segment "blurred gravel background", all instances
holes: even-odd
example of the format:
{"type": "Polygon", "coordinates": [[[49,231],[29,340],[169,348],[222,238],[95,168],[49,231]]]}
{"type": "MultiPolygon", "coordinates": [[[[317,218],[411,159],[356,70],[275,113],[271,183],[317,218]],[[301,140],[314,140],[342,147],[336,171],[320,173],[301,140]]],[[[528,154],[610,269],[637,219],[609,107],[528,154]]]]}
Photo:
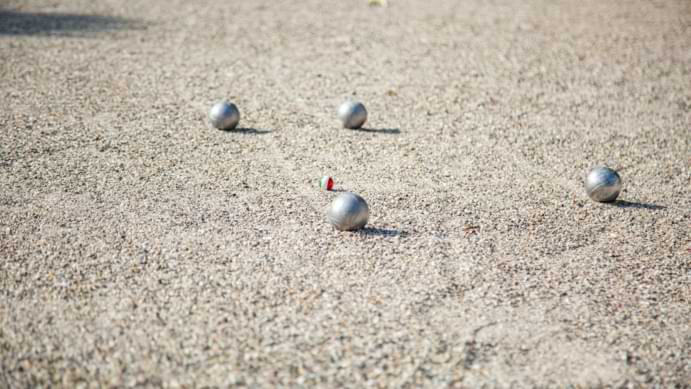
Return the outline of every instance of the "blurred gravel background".
{"type": "Polygon", "coordinates": [[[488,386],[691,386],[691,147],[691,1],[389,1],[387,7],[370,7],[366,1],[48,0],[4,1],[0,5],[0,387],[155,386],[488,386]],[[356,191],[368,200],[372,212],[369,228],[359,233],[337,233],[326,222],[324,210],[335,194],[317,190],[320,176],[334,175],[338,189],[356,191]],[[590,167],[604,163],[620,171],[626,188],[615,205],[593,204],[583,192],[583,178],[590,167]],[[223,132],[208,128],[206,114],[211,104],[226,97],[241,108],[241,131],[223,132]],[[364,101],[371,115],[365,132],[340,129],[335,116],[336,105],[348,96],[364,101]]]}

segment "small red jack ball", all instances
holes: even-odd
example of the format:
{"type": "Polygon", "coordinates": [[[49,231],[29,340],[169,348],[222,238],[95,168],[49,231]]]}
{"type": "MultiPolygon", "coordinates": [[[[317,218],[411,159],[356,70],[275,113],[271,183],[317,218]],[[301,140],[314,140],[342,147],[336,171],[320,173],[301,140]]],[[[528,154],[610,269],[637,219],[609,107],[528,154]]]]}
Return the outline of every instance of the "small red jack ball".
{"type": "Polygon", "coordinates": [[[327,176],[324,176],[320,181],[319,185],[322,190],[326,190],[329,191],[333,190],[334,185],[334,181],[331,177],[327,176]]]}

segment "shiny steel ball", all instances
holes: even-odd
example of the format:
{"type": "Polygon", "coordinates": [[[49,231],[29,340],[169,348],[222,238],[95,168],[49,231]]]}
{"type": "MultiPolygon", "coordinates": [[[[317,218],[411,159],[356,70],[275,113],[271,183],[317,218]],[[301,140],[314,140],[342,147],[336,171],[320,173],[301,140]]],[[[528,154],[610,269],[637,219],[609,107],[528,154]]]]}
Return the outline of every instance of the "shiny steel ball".
{"type": "Polygon", "coordinates": [[[337,229],[343,231],[352,231],[357,230],[365,226],[368,220],[369,214],[369,208],[365,200],[357,194],[351,193],[342,193],[332,202],[327,213],[327,220],[337,229]]]}
{"type": "Polygon", "coordinates": [[[352,129],[356,129],[361,128],[367,119],[367,111],[365,107],[362,103],[358,102],[351,101],[347,101],[342,103],[338,110],[338,116],[342,123],[345,128],[352,129]]]}
{"type": "Polygon", "coordinates": [[[617,172],[607,167],[601,166],[595,168],[587,175],[585,183],[585,188],[588,195],[592,200],[600,202],[613,202],[618,196],[622,187],[622,180],[617,172]]]}
{"type": "Polygon", "coordinates": [[[216,104],[210,109],[209,118],[212,126],[220,130],[232,130],[238,125],[240,118],[239,110],[235,104],[224,101],[216,104]]]}

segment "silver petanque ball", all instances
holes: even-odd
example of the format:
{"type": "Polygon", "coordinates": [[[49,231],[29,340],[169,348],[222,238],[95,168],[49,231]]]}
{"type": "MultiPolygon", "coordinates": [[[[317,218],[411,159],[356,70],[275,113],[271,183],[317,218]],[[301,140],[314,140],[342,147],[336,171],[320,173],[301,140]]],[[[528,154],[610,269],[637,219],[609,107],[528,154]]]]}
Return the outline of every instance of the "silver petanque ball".
{"type": "Polygon", "coordinates": [[[613,202],[618,196],[622,187],[622,180],[617,172],[607,167],[601,166],[595,168],[587,175],[585,183],[585,188],[588,195],[592,200],[600,202],[613,202]]]}
{"type": "Polygon", "coordinates": [[[369,214],[369,208],[365,200],[357,194],[351,193],[342,193],[332,202],[327,213],[327,220],[337,229],[343,231],[352,231],[357,230],[365,226],[368,220],[369,214]]]}
{"type": "Polygon", "coordinates": [[[209,119],[213,127],[220,130],[232,130],[238,125],[240,118],[239,110],[235,104],[224,101],[216,104],[212,107],[209,113],[209,119]]]}
{"type": "Polygon", "coordinates": [[[367,119],[367,111],[365,107],[362,103],[358,102],[350,101],[346,101],[340,105],[338,112],[338,116],[342,123],[345,128],[352,129],[356,129],[361,128],[367,119]]]}

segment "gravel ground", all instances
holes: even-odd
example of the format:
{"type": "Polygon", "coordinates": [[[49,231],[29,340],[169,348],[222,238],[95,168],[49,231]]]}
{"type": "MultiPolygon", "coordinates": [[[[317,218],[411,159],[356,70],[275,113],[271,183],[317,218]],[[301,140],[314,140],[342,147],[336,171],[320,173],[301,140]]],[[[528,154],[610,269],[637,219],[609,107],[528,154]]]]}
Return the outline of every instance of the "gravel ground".
{"type": "Polygon", "coordinates": [[[390,0],[388,7],[370,7],[365,0],[322,1],[4,0],[0,15],[0,387],[59,386],[324,386],[373,387],[691,386],[691,9],[691,1],[512,1],[390,0]],[[336,194],[318,191],[319,177],[332,174],[339,190],[355,191],[367,199],[372,212],[368,229],[356,233],[338,232],[326,223],[325,209],[336,194]],[[603,163],[619,170],[626,187],[616,204],[595,204],[584,195],[583,178],[590,167],[603,163]],[[241,108],[241,129],[229,133],[208,128],[205,115],[211,104],[226,97],[241,108]],[[365,131],[339,129],[334,110],[347,96],[363,100],[371,115],[365,131]]]}

